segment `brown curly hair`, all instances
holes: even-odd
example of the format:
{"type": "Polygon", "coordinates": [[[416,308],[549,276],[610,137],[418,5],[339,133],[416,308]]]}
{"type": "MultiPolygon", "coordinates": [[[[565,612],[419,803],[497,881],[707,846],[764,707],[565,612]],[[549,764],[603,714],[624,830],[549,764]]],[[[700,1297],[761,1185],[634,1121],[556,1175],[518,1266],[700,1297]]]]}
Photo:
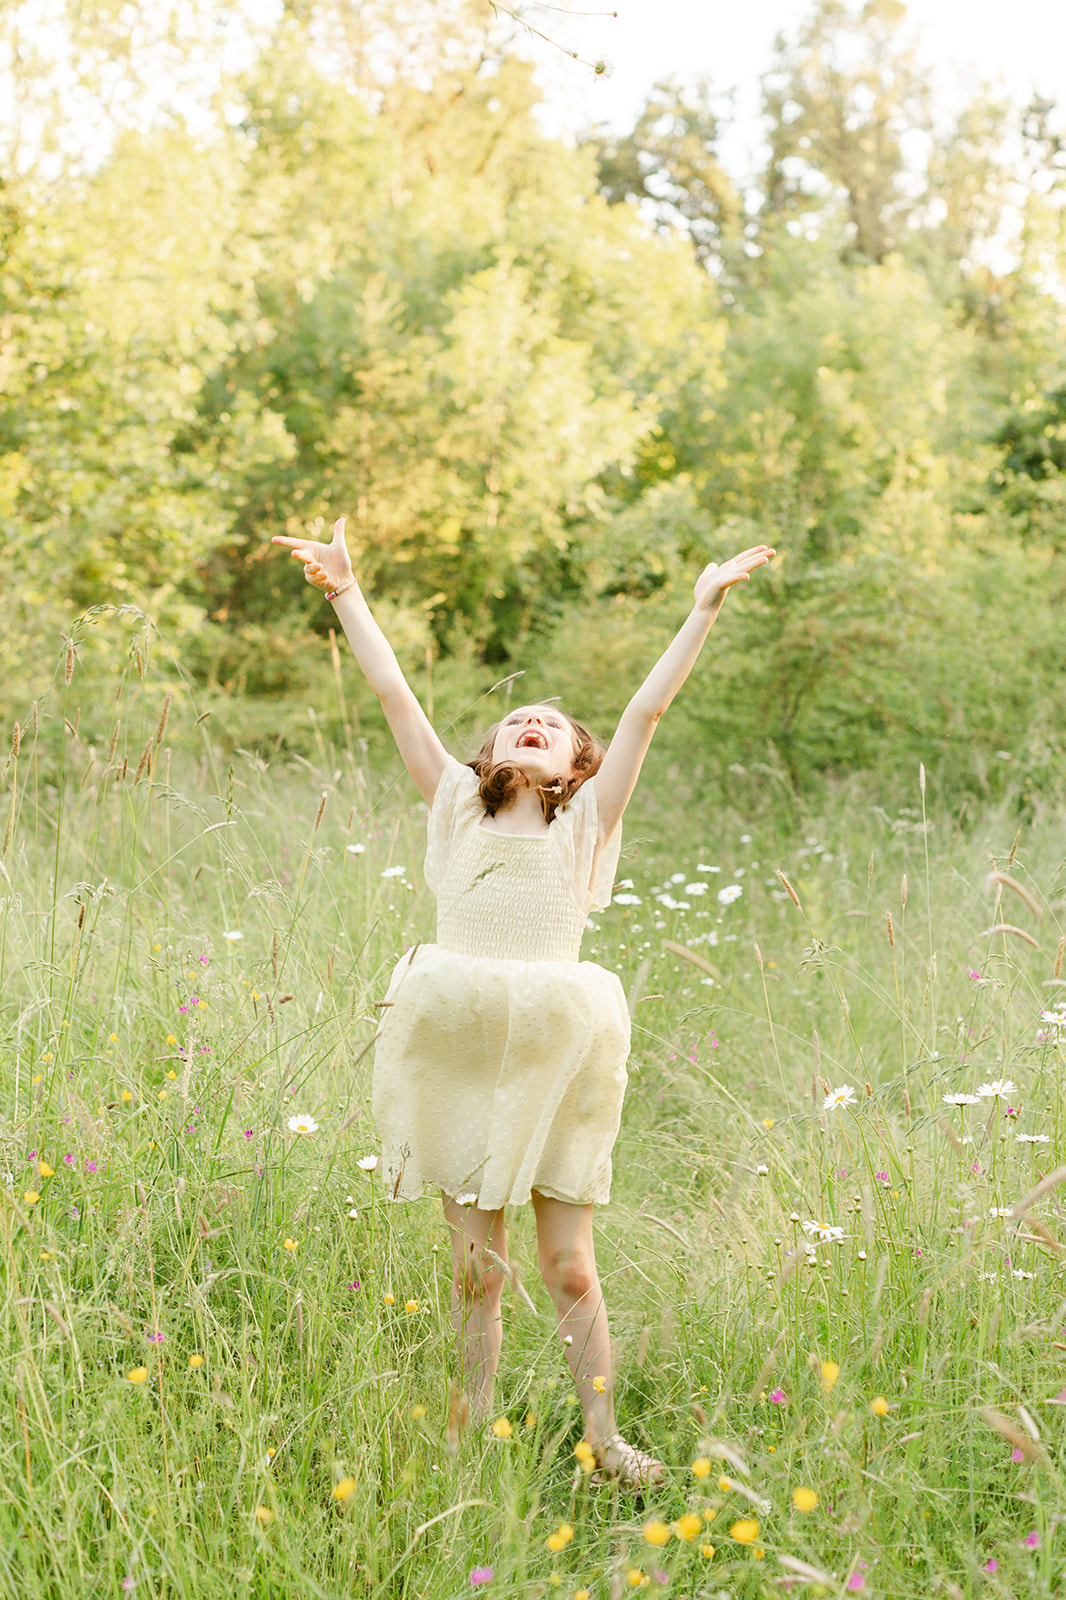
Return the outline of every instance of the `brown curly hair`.
{"type": "MultiPolygon", "coordinates": [[[[564,710],[557,713],[567,721],[574,737],[575,749],[570,776],[555,776],[549,783],[536,786],[545,821],[550,824],[558,808],[568,802],[582,785],[596,774],[607,751],[592,734],[564,710]]],[[[511,763],[493,763],[492,756],[496,736],[506,719],[502,718],[490,727],[475,755],[466,763],[478,776],[480,797],[489,816],[510,805],[522,788],[529,786],[530,781],[522,769],[511,763]]]]}

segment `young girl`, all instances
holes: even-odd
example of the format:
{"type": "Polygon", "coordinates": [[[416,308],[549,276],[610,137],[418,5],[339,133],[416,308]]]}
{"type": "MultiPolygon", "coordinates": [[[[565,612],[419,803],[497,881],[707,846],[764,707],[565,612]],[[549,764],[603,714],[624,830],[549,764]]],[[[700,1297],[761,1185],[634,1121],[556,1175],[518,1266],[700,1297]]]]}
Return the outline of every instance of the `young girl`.
{"type": "Polygon", "coordinates": [[[393,974],[376,1053],[372,1103],[384,1149],[386,1179],[397,1198],[415,1198],[428,1187],[440,1189],[453,1247],[453,1311],[467,1396],[475,1415],[488,1415],[501,1344],[500,1300],[508,1269],[503,1207],[532,1201],[536,1220],[539,1263],[584,1413],[585,1435],[603,1475],[635,1488],[661,1480],[663,1464],[625,1441],[614,1417],[609,1330],[594,1257],[593,1206],[607,1200],[626,1077],[630,1024],[618,976],[578,957],[587,913],[608,906],[621,842],[621,821],[658,721],[691,671],[728,590],[773,556],[773,549],[758,545],[699,575],[691,614],[628,705],[606,753],[580,725],[548,703],[521,707],[491,728],[475,758],[465,767],[446,752],[405,679],[353,576],[341,518],[329,543],[277,536],[335,608],[360,667],[380,701],[408,772],[430,809],[425,876],[438,901],[438,941],[403,956],[393,974]]]}

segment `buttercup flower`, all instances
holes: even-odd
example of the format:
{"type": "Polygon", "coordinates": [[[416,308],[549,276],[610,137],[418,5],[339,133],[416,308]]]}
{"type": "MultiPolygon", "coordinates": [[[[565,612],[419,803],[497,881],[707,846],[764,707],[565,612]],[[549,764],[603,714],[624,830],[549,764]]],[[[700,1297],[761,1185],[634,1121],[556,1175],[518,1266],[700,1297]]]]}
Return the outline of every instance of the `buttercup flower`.
{"type": "Polygon", "coordinates": [[[828,1393],[835,1385],[839,1377],[840,1371],[839,1364],[833,1361],[826,1361],[821,1364],[821,1376],[823,1389],[828,1393]]]}
{"type": "Polygon", "coordinates": [[[800,1512],[806,1513],[814,1510],[818,1503],[818,1495],[814,1490],[807,1487],[798,1487],[792,1490],[791,1498],[793,1506],[800,1512]]]}
{"type": "Polygon", "coordinates": [[[870,1409],[873,1414],[879,1417],[883,1417],[888,1413],[889,1407],[887,1400],[883,1396],[878,1396],[873,1399],[870,1404],[870,1409]]]}
{"type": "Polygon", "coordinates": [[[643,1536],[646,1542],[656,1547],[662,1547],[670,1540],[670,1527],[656,1518],[645,1523],[643,1530],[643,1536]]]}
{"type": "Polygon", "coordinates": [[[753,1543],[758,1536],[758,1523],[753,1519],[744,1518],[735,1522],[729,1529],[730,1536],[736,1541],[742,1543],[753,1543]]]}
{"type": "Polygon", "coordinates": [[[133,1384],[138,1385],[144,1382],[148,1375],[148,1369],[144,1366],[138,1366],[127,1373],[127,1381],[133,1384]]]}
{"type": "Polygon", "coordinates": [[[691,1511],[673,1523],[673,1531],[684,1542],[692,1543],[699,1535],[703,1527],[703,1520],[701,1515],[691,1511]]]}
{"type": "Polygon", "coordinates": [[[513,1433],[513,1429],[512,1425],[507,1417],[502,1416],[493,1422],[492,1427],[492,1432],[497,1438],[508,1439],[512,1437],[513,1433]]]}
{"type": "Polygon", "coordinates": [[[691,1464],[691,1470],[694,1476],[699,1480],[704,1480],[710,1475],[711,1469],[711,1461],[706,1457],[697,1457],[691,1464]]]}
{"type": "Polygon", "coordinates": [[[189,1368],[195,1370],[203,1365],[205,1359],[202,1354],[194,1353],[189,1356],[188,1361],[189,1368]]]}
{"type": "Polygon", "coordinates": [[[334,1487],[332,1493],[334,1498],[342,1503],[346,1502],[355,1491],[357,1482],[351,1477],[343,1477],[334,1487]]]}

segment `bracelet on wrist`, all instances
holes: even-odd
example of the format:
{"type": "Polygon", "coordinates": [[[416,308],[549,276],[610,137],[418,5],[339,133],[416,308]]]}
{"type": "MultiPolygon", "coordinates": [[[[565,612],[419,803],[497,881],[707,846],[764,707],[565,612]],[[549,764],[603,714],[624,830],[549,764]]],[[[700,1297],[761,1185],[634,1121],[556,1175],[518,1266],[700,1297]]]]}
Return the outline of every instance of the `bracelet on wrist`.
{"type": "Polygon", "coordinates": [[[326,599],[331,602],[354,586],[356,581],[354,577],[338,589],[326,593],[326,599]]]}

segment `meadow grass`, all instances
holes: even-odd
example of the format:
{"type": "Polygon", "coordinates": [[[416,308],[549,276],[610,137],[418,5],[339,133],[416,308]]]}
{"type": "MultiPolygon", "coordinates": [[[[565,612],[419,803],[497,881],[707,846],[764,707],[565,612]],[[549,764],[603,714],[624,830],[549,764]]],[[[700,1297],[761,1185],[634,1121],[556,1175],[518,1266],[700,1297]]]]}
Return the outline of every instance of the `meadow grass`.
{"type": "Polygon", "coordinates": [[[368,1105],[372,1041],[392,960],[434,927],[420,868],[424,823],[385,749],[318,738],[316,759],[219,754],[187,691],[154,682],[141,657],[105,704],[81,703],[73,658],[14,736],[0,800],[0,1012],[5,1430],[0,1446],[0,1594],[14,1596],[379,1596],[442,1600],[470,1594],[612,1598],[645,1587],[675,1596],[1060,1594],[1065,1316],[1060,1189],[1066,1141],[1059,1085],[1066,1049],[1062,963],[1063,811],[1050,808],[1018,828],[1006,809],[961,833],[918,784],[905,812],[881,811],[844,790],[821,816],[677,812],[674,774],[652,768],[630,814],[617,903],[595,919],[583,953],[620,972],[635,1020],[631,1076],[611,1204],[597,1219],[598,1252],[612,1318],[622,1428],[668,1462],[668,1483],[641,1501],[591,1484],[574,1452],[582,1433],[524,1210],[512,1218],[513,1254],[530,1300],[509,1290],[495,1430],[458,1427],[448,1310],[448,1246],[437,1201],[394,1206],[369,1164],[377,1149],[368,1105]],[[1014,1086],[955,1108],[942,1098],[1000,1080],[1014,1086]]]}

